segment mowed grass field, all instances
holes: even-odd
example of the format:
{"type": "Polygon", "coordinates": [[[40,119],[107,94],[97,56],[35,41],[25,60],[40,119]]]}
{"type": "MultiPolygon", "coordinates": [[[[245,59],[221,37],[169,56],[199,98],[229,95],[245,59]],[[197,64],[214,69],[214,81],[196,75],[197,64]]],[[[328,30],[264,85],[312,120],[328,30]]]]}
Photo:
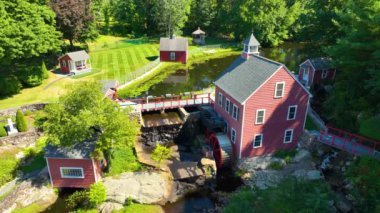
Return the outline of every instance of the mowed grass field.
{"type": "Polygon", "coordinates": [[[106,36],[102,36],[94,42],[89,44],[89,49],[91,58],[91,62],[94,74],[89,76],[98,80],[111,79],[115,79],[121,82],[125,81],[125,74],[136,70],[151,62],[157,58],[159,54],[159,48],[158,41],[143,38],[139,39],[128,39],[120,37],[106,36]]]}

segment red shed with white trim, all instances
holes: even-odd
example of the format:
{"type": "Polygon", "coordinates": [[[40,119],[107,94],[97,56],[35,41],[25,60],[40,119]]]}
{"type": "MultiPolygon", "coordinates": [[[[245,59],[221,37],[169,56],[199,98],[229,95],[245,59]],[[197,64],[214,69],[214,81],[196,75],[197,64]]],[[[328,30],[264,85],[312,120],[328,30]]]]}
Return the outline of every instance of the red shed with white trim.
{"type": "Polygon", "coordinates": [[[244,49],[241,56],[237,59],[216,79],[214,83],[216,87],[215,95],[216,99],[214,109],[227,123],[226,133],[229,138],[236,158],[243,158],[257,156],[270,153],[280,149],[292,149],[296,148],[299,138],[304,128],[309,101],[310,93],[286,67],[286,66],[278,62],[259,56],[258,47],[260,45],[253,34],[244,41],[244,49]]]}
{"type": "Polygon", "coordinates": [[[71,147],[60,147],[53,145],[48,145],[45,149],[46,153],[45,156],[48,168],[50,178],[52,186],[61,188],[65,187],[70,188],[89,188],[91,184],[98,182],[102,177],[102,169],[105,164],[105,160],[97,160],[91,157],[91,155],[95,148],[95,142],[84,142],[82,143],[78,143],[71,147]]]}
{"type": "Polygon", "coordinates": [[[160,41],[160,61],[165,62],[178,62],[187,63],[188,57],[188,40],[185,38],[161,38],[160,41]]]}
{"type": "Polygon", "coordinates": [[[66,73],[73,73],[75,74],[80,73],[87,72],[91,71],[90,64],[90,57],[87,53],[86,51],[82,50],[80,51],[79,51],[67,53],[58,58],[59,63],[61,72],[66,73]]]}
{"type": "Polygon", "coordinates": [[[336,74],[336,70],[333,66],[332,62],[330,58],[322,57],[319,58],[309,59],[300,64],[300,66],[298,78],[300,82],[308,88],[321,83],[334,80],[336,74]]]}

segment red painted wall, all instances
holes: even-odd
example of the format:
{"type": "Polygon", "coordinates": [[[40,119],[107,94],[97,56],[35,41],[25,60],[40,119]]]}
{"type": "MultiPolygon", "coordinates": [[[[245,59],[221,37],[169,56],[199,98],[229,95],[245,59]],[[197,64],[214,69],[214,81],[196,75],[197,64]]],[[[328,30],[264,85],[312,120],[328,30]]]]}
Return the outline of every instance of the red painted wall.
{"type": "Polygon", "coordinates": [[[160,51],[160,61],[165,62],[174,62],[170,60],[170,52],[175,52],[176,54],[176,60],[174,61],[178,62],[187,63],[188,55],[187,51],[160,51]]]}
{"type": "Polygon", "coordinates": [[[302,88],[284,68],[282,68],[263,85],[246,101],[244,111],[244,116],[242,146],[242,158],[255,156],[274,152],[278,149],[292,149],[296,147],[299,137],[303,130],[309,97],[308,93],[302,88]],[[284,96],[281,98],[274,98],[275,88],[275,83],[285,81],[285,87],[284,96]],[[255,124],[256,114],[257,109],[266,109],[264,124],[258,125],[255,124]],[[289,121],[287,119],[288,107],[291,105],[298,105],[296,119],[289,121]],[[262,147],[258,148],[253,148],[253,143],[254,135],[263,133],[263,140],[262,147]],[[292,142],[287,144],[283,143],[284,135],[286,129],[294,129],[292,142]]]}
{"type": "Polygon", "coordinates": [[[229,138],[230,138],[231,143],[231,128],[234,128],[236,132],[236,137],[235,144],[232,143],[235,157],[239,157],[240,146],[241,132],[242,122],[242,118],[243,106],[230,96],[221,89],[218,87],[216,87],[215,92],[215,98],[214,109],[219,115],[223,117],[223,118],[228,124],[228,129],[227,133],[229,138]],[[227,112],[224,108],[224,104],[223,106],[219,106],[218,101],[219,96],[218,95],[220,91],[224,97],[227,98],[234,104],[239,108],[239,116],[238,121],[234,119],[231,114],[227,113],[227,112]]]}
{"type": "MultiPolygon", "coordinates": [[[[48,166],[49,166],[50,178],[51,178],[53,187],[59,187],[82,188],[88,188],[91,184],[96,182],[95,179],[94,170],[93,163],[91,159],[72,159],[52,158],[47,158],[48,166]],[[61,178],[60,167],[82,167],[84,171],[84,178],[79,179],[67,178],[61,178]]],[[[96,164],[95,160],[94,164],[96,164]]]]}
{"type": "Polygon", "coordinates": [[[70,72],[69,65],[71,59],[70,58],[70,57],[66,55],[59,59],[60,67],[61,72],[65,73],[69,73],[70,72]],[[62,61],[66,61],[66,66],[63,66],[62,61]]]}
{"type": "Polygon", "coordinates": [[[329,69],[326,78],[323,79],[322,76],[323,71],[321,70],[317,70],[315,71],[313,85],[321,83],[325,81],[332,80],[334,79],[335,75],[335,70],[333,69],[329,69]]]}

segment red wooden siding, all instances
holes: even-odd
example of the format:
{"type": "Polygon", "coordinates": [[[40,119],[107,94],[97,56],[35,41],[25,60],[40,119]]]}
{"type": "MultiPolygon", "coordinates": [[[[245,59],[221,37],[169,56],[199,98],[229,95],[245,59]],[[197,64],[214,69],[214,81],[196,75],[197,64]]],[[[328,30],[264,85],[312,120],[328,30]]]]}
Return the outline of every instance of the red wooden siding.
{"type": "Polygon", "coordinates": [[[326,78],[322,78],[322,75],[323,71],[321,70],[316,70],[314,76],[313,85],[321,83],[325,81],[332,80],[334,79],[335,75],[335,70],[333,69],[329,69],[326,78]]]}
{"type": "Polygon", "coordinates": [[[278,149],[292,149],[296,147],[299,137],[303,130],[309,97],[308,93],[301,87],[285,69],[281,68],[248,99],[245,104],[244,115],[242,146],[242,158],[255,156],[274,152],[278,149]],[[276,82],[285,82],[284,96],[281,98],[274,98],[275,88],[276,82]],[[265,117],[264,124],[258,125],[255,124],[256,114],[256,109],[265,109],[265,117]],[[288,107],[292,105],[298,105],[296,119],[288,121],[287,119],[288,107]],[[258,148],[253,148],[253,140],[255,134],[263,134],[263,138],[262,147],[258,148]],[[284,139],[284,134],[286,129],[294,129],[292,142],[287,144],[283,143],[284,139]]]}
{"type": "Polygon", "coordinates": [[[171,52],[175,52],[176,54],[175,60],[173,61],[179,62],[186,63],[188,58],[188,54],[187,51],[160,51],[160,61],[172,62],[172,60],[170,60],[170,54],[171,52]]]}
{"type": "MultiPolygon", "coordinates": [[[[215,99],[214,107],[215,111],[228,123],[228,129],[227,133],[233,146],[235,157],[239,156],[240,149],[241,131],[242,123],[241,125],[242,119],[243,106],[230,96],[218,87],[216,87],[215,91],[215,95],[216,101],[215,99]],[[226,112],[224,106],[224,101],[223,103],[223,107],[219,106],[219,99],[218,101],[219,96],[218,95],[220,91],[222,94],[224,99],[227,98],[229,99],[231,103],[235,104],[239,109],[239,111],[238,120],[235,120],[232,116],[232,115],[226,112]],[[236,132],[236,137],[234,145],[231,140],[231,128],[234,128],[236,132]]],[[[232,110],[231,108],[230,106],[230,110],[232,110]]]]}
{"type": "Polygon", "coordinates": [[[71,59],[70,58],[68,55],[67,55],[63,56],[63,57],[59,59],[60,67],[61,72],[65,73],[69,73],[70,72],[69,65],[71,59]],[[65,65],[67,66],[63,66],[63,63],[61,62],[65,61],[66,63],[65,65]]]}
{"type": "Polygon", "coordinates": [[[309,86],[313,84],[313,80],[314,70],[310,62],[308,61],[307,61],[302,64],[304,64],[308,67],[306,68],[301,68],[300,66],[299,73],[299,78],[298,78],[302,83],[303,79],[304,69],[307,69],[309,74],[308,77],[308,84],[305,86],[309,86]]]}
{"type": "MultiPolygon", "coordinates": [[[[81,188],[88,188],[91,184],[96,182],[95,177],[96,171],[95,173],[96,168],[93,168],[93,163],[91,159],[72,159],[52,158],[47,158],[49,168],[50,176],[52,183],[53,187],[58,187],[81,188]],[[60,167],[79,167],[83,168],[84,178],[61,178],[60,167]]],[[[95,165],[95,160],[94,163],[95,165]]]]}

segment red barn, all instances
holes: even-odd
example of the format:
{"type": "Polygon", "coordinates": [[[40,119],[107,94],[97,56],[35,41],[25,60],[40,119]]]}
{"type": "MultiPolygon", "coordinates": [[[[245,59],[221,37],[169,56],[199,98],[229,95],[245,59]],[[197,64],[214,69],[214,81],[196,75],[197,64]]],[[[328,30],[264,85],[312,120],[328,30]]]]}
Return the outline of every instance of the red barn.
{"type": "Polygon", "coordinates": [[[188,40],[185,38],[161,38],[160,41],[160,61],[165,62],[178,62],[187,63],[188,57],[188,40]]]}
{"type": "Polygon", "coordinates": [[[91,155],[95,148],[95,142],[84,142],[82,143],[78,143],[71,147],[60,147],[49,144],[45,149],[46,153],[45,156],[48,168],[50,178],[52,186],[61,188],[65,187],[70,188],[89,188],[90,185],[102,179],[101,173],[102,167],[105,166],[105,160],[97,160],[92,158],[91,155]]]}
{"type": "Polygon", "coordinates": [[[241,56],[237,59],[216,79],[214,83],[216,87],[215,95],[216,99],[214,109],[225,121],[227,125],[226,131],[232,145],[233,152],[238,159],[243,158],[257,156],[273,152],[279,149],[292,149],[296,148],[299,137],[304,129],[309,101],[310,94],[308,91],[284,65],[266,58],[259,56],[258,48],[260,44],[252,34],[249,38],[244,41],[244,48],[241,56]]]}
{"type": "Polygon", "coordinates": [[[309,59],[302,63],[301,64],[300,66],[298,78],[301,83],[307,87],[312,87],[315,85],[329,81],[334,80],[336,73],[336,69],[333,67],[331,59],[329,58],[320,57],[320,58],[309,59]]]}
{"type": "Polygon", "coordinates": [[[74,73],[74,74],[86,72],[91,71],[91,69],[89,65],[90,57],[87,53],[86,51],[82,50],[81,51],[71,52],[64,55],[58,58],[61,72],[66,73],[74,73]]]}

